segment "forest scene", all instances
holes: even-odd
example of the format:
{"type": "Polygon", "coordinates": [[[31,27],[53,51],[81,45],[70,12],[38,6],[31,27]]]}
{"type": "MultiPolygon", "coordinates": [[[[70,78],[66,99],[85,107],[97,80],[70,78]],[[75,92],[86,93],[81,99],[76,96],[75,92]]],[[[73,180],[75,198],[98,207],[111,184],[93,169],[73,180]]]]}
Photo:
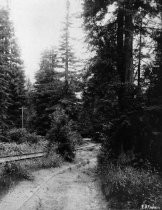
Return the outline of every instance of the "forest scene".
{"type": "MultiPolygon", "coordinates": [[[[14,28],[10,14],[9,3],[5,6],[0,5],[0,158],[11,156],[42,152],[46,153],[44,158],[31,159],[24,162],[15,161],[0,163],[0,198],[4,196],[4,188],[7,195],[8,189],[13,187],[13,182],[23,180],[32,180],[31,171],[36,170],[61,167],[65,164],[75,164],[78,156],[77,148],[84,145],[85,139],[97,146],[95,172],[95,176],[98,181],[100,190],[107,206],[105,208],[99,207],[84,208],[84,202],[78,209],[98,210],[111,209],[162,209],[162,72],[162,5],[161,0],[80,0],[81,13],[71,16],[70,12],[73,2],[72,0],[64,0],[65,6],[65,11],[60,40],[57,46],[49,46],[41,52],[38,69],[36,69],[33,82],[26,74],[24,64],[14,28]],[[73,19],[81,20],[81,27],[84,33],[84,41],[87,47],[88,59],[81,54],[80,59],[75,52],[70,31],[74,24],[73,19]]],[[[39,207],[31,209],[74,209],[72,207],[66,208],[53,207],[48,208],[39,203],[39,207]]],[[[85,161],[86,157],[81,154],[81,158],[85,161]]],[[[80,42],[78,36],[75,41],[80,42]]]]}

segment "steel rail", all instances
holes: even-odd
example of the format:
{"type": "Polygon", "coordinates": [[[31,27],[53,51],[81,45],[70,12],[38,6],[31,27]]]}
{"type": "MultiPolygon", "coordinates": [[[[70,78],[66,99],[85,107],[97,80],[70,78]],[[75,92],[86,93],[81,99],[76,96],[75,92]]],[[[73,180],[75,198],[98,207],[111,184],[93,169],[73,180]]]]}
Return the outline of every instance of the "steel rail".
{"type": "Polygon", "coordinates": [[[37,158],[42,157],[46,155],[47,154],[43,152],[39,152],[37,153],[32,153],[28,154],[16,155],[10,156],[0,157],[0,164],[8,162],[18,161],[23,160],[37,158]]]}
{"type": "MultiPolygon", "coordinates": [[[[38,152],[36,153],[31,153],[18,155],[8,156],[0,157],[0,164],[8,162],[18,161],[30,159],[39,158],[44,156],[48,154],[45,152],[38,152]]],[[[89,149],[93,148],[96,145],[92,143],[91,145],[80,146],[76,148],[76,150],[89,149]]]]}

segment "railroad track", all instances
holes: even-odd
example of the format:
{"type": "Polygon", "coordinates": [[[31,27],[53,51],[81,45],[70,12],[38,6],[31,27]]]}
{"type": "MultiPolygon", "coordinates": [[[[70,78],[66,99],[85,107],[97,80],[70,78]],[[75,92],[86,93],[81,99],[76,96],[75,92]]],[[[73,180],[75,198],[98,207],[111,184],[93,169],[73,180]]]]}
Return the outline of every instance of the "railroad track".
{"type": "Polygon", "coordinates": [[[39,152],[37,153],[31,153],[19,155],[8,156],[0,157],[0,164],[8,162],[10,162],[24,160],[29,159],[38,158],[42,157],[46,155],[47,154],[43,152],[39,152]]]}
{"type": "MultiPolygon", "coordinates": [[[[39,158],[45,156],[46,156],[47,153],[45,152],[38,152],[36,153],[31,153],[18,155],[8,156],[0,157],[0,164],[6,163],[9,162],[18,161],[30,159],[39,158]]],[[[84,145],[85,146],[81,146],[77,147],[76,151],[77,150],[90,149],[93,149],[96,145],[97,144],[89,143],[87,140],[84,145]]]]}

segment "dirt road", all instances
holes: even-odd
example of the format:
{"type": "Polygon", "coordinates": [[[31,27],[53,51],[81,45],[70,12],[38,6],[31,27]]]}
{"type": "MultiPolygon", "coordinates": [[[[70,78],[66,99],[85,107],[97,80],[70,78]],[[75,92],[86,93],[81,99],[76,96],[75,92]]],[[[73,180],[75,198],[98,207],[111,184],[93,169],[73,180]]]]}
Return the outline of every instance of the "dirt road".
{"type": "Polygon", "coordinates": [[[92,150],[86,150],[78,151],[76,160],[76,164],[66,165],[59,169],[46,170],[42,170],[34,174],[35,178],[35,181],[31,183],[27,182],[20,183],[20,185],[15,189],[7,195],[9,197],[4,198],[0,204],[0,210],[58,210],[108,210],[106,202],[103,197],[99,187],[97,178],[96,173],[96,162],[97,148],[92,150]]]}

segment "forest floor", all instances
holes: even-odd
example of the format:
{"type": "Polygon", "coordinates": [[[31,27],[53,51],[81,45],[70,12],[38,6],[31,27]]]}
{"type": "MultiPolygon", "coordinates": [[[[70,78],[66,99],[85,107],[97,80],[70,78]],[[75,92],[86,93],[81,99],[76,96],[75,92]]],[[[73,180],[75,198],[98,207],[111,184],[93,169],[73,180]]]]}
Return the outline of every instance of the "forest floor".
{"type": "MultiPolygon", "coordinates": [[[[99,145],[94,145],[93,148],[87,148],[77,151],[75,163],[70,164],[68,163],[64,164],[61,168],[55,168],[38,170],[33,172],[34,180],[32,181],[23,181],[9,191],[8,194],[3,197],[0,202],[0,210],[77,210],[108,210],[107,204],[101,192],[96,172],[97,156],[99,149],[99,145]]],[[[89,145],[93,145],[91,142],[89,145]]]]}

